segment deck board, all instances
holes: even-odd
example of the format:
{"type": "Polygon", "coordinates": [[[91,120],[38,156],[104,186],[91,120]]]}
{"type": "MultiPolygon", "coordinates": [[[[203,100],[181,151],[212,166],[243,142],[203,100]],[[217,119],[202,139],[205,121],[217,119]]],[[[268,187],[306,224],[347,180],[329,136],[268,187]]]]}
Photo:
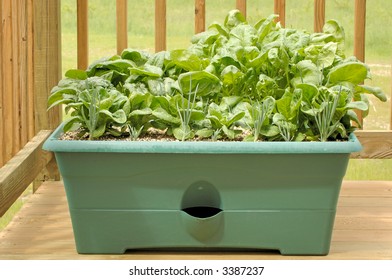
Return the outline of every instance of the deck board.
{"type": "Polygon", "coordinates": [[[31,197],[9,225],[0,234],[0,259],[35,259],[39,260],[54,259],[104,259],[108,260],[119,259],[140,260],[153,259],[157,260],[166,259],[183,259],[187,260],[200,259],[240,259],[244,260],[277,259],[336,259],[362,259],[371,260],[392,259],[392,182],[380,181],[345,181],[342,186],[332,240],[330,253],[326,256],[283,256],[274,252],[178,252],[156,251],[131,251],[121,255],[83,255],[76,252],[68,208],[62,182],[47,182],[31,197]]]}

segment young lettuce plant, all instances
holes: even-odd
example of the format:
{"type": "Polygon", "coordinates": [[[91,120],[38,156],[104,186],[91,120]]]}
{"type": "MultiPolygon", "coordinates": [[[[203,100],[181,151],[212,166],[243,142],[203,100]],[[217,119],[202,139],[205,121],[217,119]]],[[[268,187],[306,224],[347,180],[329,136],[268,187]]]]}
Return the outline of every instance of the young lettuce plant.
{"type": "Polygon", "coordinates": [[[315,118],[316,125],[318,129],[319,133],[320,141],[325,142],[336,130],[340,122],[340,119],[334,119],[341,93],[341,88],[338,93],[339,94],[328,95],[327,100],[323,101],[319,109],[316,109],[313,107],[315,118]]]}
{"type": "Polygon", "coordinates": [[[275,105],[275,101],[273,97],[268,97],[264,99],[262,103],[258,102],[254,102],[251,107],[250,113],[252,120],[250,124],[253,140],[255,142],[259,140],[260,136],[264,129],[264,133],[269,129],[273,129],[267,125],[269,125],[269,119],[274,109],[275,105]]]}
{"type": "MultiPolygon", "coordinates": [[[[174,128],[173,131],[173,135],[179,140],[184,141],[186,140],[194,137],[194,133],[191,128],[190,123],[192,115],[193,110],[194,110],[196,98],[198,90],[198,84],[193,92],[189,92],[188,95],[188,99],[186,99],[182,95],[181,106],[177,102],[177,109],[178,115],[180,119],[180,127],[174,128]]],[[[190,91],[192,88],[192,80],[190,80],[190,91]]]]}

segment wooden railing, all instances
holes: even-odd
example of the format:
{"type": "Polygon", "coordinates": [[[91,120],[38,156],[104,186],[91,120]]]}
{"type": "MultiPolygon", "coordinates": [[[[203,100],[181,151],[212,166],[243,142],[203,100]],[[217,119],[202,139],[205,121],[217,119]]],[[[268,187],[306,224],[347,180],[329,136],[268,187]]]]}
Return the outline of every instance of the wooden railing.
{"type": "MultiPolygon", "coordinates": [[[[53,155],[41,151],[41,146],[51,130],[60,123],[60,113],[57,109],[46,111],[46,103],[50,90],[60,79],[61,54],[60,39],[60,0],[2,0],[0,8],[1,27],[0,56],[1,60],[0,73],[0,166],[4,166],[0,170],[0,217],[13,202],[36,177],[40,175],[38,181],[48,178],[59,178],[53,163],[53,155]]],[[[353,158],[392,158],[392,126],[388,131],[358,131],[356,134],[364,146],[363,151],[352,155],[353,158]]],[[[88,67],[88,0],[75,0],[77,7],[77,66],[81,69],[88,67]]],[[[362,61],[365,57],[365,28],[366,0],[355,0],[354,43],[354,54],[362,61]]],[[[155,51],[166,50],[166,0],[155,0],[155,51]]],[[[117,53],[128,47],[127,0],[116,0],[117,53]]],[[[196,33],[206,29],[206,0],[194,0],[195,15],[194,28],[196,33]]],[[[314,0],[314,31],[320,31],[325,21],[325,8],[327,0],[314,0]]],[[[279,15],[279,20],[284,27],[286,23],[286,0],[269,0],[274,2],[274,12],[279,15]]],[[[230,8],[237,8],[246,16],[248,7],[246,0],[236,0],[230,8]]]]}
{"type": "Polygon", "coordinates": [[[58,83],[61,73],[60,35],[59,24],[60,0],[2,0],[0,6],[0,17],[1,21],[0,32],[0,217],[33,181],[35,188],[39,186],[40,182],[49,178],[59,179],[52,154],[43,152],[41,148],[43,142],[48,136],[50,131],[60,123],[60,114],[59,109],[47,112],[47,99],[51,88],[58,83]]]}

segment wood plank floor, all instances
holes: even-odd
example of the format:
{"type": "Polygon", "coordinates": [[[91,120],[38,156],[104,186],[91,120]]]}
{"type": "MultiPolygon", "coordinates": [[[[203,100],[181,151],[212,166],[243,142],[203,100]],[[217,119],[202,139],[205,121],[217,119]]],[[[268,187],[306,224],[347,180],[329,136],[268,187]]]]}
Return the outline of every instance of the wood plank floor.
{"type": "Polygon", "coordinates": [[[330,254],[326,256],[283,256],[274,252],[154,252],[138,251],[120,255],[81,255],[76,252],[71,224],[63,186],[61,182],[46,182],[29,200],[9,225],[0,234],[0,259],[134,259],[144,260],[149,259],[159,260],[164,259],[237,259],[245,260],[250,259],[256,260],[265,259],[316,259],[325,260],[332,259],[336,260],[343,259],[360,259],[371,260],[392,259],[392,182],[378,181],[345,181],[343,185],[339,202],[333,235],[330,254]]]}

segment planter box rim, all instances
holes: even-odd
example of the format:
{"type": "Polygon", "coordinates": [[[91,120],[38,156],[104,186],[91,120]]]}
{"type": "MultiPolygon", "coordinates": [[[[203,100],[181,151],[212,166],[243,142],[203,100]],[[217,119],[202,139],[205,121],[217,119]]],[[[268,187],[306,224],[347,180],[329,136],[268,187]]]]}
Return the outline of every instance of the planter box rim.
{"type": "Polygon", "coordinates": [[[355,135],[351,133],[348,141],[336,142],[261,142],[237,142],[233,141],[221,142],[197,141],[96,141],[58,140],[63,130],[63,125],[60,125],[44,143],[43,148],[45,150],[56,152],[96,152],[119,153],[173,153],[196,154],[300,154],[349,153],[361,151],[362,147],[359,141],[355,135]]]}

